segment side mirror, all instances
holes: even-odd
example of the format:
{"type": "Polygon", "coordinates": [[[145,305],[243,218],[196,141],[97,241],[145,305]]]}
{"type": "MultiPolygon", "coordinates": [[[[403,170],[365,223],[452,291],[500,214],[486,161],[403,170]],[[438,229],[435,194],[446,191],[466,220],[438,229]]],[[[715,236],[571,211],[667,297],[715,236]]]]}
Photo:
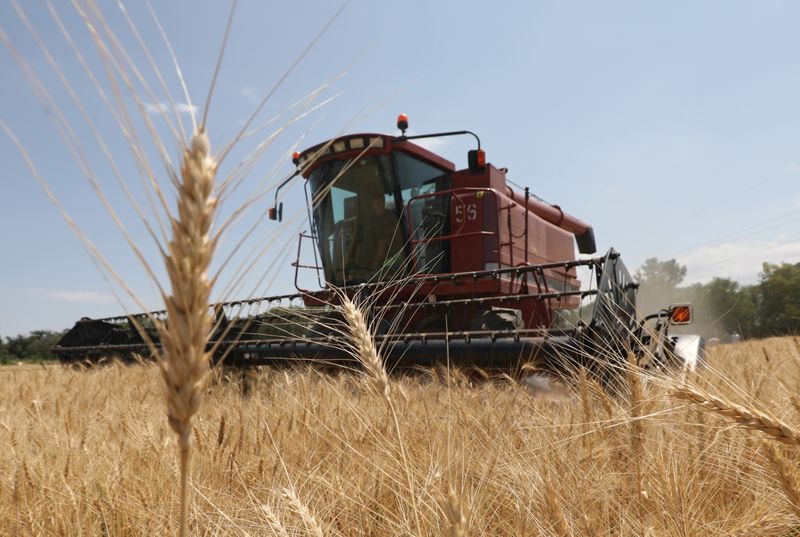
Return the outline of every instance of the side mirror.
{"type": "Polygon", "coordinates": [[[485,152],[481,149],[477,149],[475,150],[470,150],[468,153],[468,165],[470,172],[477,173],[483,173],[486,163],[485,152]]]}
{"type": "Polygon", "coordinates": [[[277,220],[278,222],[282,221],[282,209],[283,203],[281,202],[274,207],[268,209],[268,218],[273,221],[277,220]]]}

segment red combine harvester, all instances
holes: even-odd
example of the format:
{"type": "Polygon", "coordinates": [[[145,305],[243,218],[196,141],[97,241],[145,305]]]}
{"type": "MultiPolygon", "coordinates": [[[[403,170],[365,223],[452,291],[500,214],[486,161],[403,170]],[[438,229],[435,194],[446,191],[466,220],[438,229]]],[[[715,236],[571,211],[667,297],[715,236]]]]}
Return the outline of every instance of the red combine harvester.
{"type": "MultiPolygon", "coordinates": [[[[703,341],[699,336],[669,336],[670,325],[691,323],[691,306],[678,304],[637,321],[635,302],[637,285],[614,249],[601,256],[577,259],[573,240],[580,254],[595,254],[593,227],[531,194],[528,188],[511,189],[504,170],[487,163],[478,137],[468,130],[407,137],[408,119],[404,114],[397,119],[401,135],[357,134],[332,139],[293,156],[297,170],[278,189],[300,174],[305,178],[311,231],[300,235],[295,269],[315,272],[321,285],[318,291],[298,288],[296,293],[212,305],[218,323],[211,342],[217,359],[233,365],[257,365],[311,360],[330,364],[353,361],[339,335],[342,321],[336,307],[341,292],[367,305],[377,341],[390,368],[446,363],[513,370],[523,364],[560,369],[567,362],[586,365],[596,370],[612,370],[632,352],[645,361],[666,363],[678,359],[692,368],[702,357],[703,341]],[[468,152],[468,168],[462,169],[410,140],[472,134],[478,147],[468,152]],[[312,245],[313,263],[300,260],[303,243],[312,245]],[[579,270],[586,275],[587,282],[578,281],[579,270]]],[[[52,350],[64,361],[95,360],[101,357],[149,354],[134,320],[157,342],[151,319],[166,317],[165,311],[78,322],[52,350]]],[[[277,193],[268,217],[281,221],[283,211],[277,193]]]]}

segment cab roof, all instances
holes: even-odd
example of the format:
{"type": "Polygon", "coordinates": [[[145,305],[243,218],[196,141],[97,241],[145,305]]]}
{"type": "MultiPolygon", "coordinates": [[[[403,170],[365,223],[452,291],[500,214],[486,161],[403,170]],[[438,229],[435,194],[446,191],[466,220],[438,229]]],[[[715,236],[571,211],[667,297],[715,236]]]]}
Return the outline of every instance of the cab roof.
{"type": "Polygon", "coordinates": [[[443,170],[452,172],[456,170],[454,163],[412,142],[395,136],[376,133],[358,133],[334,138],[308,148],[300,154],[297,164],[303,171],[303,176],[306,177],[321,164],[328,161],[356,157],[363,154],[388,154],[394,151],[402,151],[443,170]]]}

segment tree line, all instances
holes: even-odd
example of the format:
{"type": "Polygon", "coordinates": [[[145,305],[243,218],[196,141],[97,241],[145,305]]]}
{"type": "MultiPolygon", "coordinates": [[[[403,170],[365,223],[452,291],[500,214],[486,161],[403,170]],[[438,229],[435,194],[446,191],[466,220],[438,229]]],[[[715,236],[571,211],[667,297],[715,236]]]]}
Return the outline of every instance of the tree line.
{"type": "Polygon", "coordinates": [[[672,303],[689,302],[693,304],[695,321],[686,331],[703,334],[707,337],[729,338],[735,334],[745,338],[760,338],[781,335],[800,335],[800,263],[792,264],[785,263],[777,264],[764,263],[757,283],[745,286],[726,278],[715,278],[704,284],[681,285],[686,275],[686,267],[671,259],[664,262],[650,257],[634,274],[640,286],[637,300],[640,314],[653,313],[672,303]]]}
{"type": "Polygon", "coordinates": [[[0,338],[0,364],[10,363],[20,361],[46,361],[55,359],[49,349],[59,341],[66,331],[35,330],[26,335],[19,335],[12,337],[0,338]]]}

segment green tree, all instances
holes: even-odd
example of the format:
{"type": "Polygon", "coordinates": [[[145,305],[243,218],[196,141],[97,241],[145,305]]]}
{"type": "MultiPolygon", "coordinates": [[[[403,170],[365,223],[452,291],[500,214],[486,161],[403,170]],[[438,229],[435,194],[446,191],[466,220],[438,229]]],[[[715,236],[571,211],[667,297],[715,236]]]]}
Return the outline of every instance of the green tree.
{"type": "Polygon", "coordinates": [[[6,339],[6,350],[8,359],[21,361],[28,360],[40,361],[53,359],[50,349],[63,335],[64,332],[57,332],[46,330],[36,330],[27,335],[18,335],[14,337],[6,339]]]}
{"type": "Polygon", "coordinates": [[[2,336],[0,336],[0,364],[4,364],[7,363],[8,359],[8,354],[7,347],[2,336]]]}
{"type": "Polygon", "coordinates": [[[711,337],[724,337],[736,332],[748,338],[756,335],[757,328],[755,324],[756,317],[757,289],[753,286],[747,286],[743,287],[735,281],[725,278],[715,278],[707,284],[695,286],[696,291],[689,300],[695,305],[696,317],[702,332],[711,337]]]}
{"type": "Polygon", "coordinates": [[[694,304],[694,321],[692,326],[675,329],[678,333],[686,331],[703,334],[708,337],[725,337],[735,332],[747,337],[765,337],[790,334],[800,334],[800,264],[764,264],[759,283],[752,286],[743,286],[728,278],[715,278],[707,284],[696,284],[680,287],[688,270],[674,259],[663,261],[650,257],[635,273],[635,278],[641,283],[637,299],[639,315],[653,313],[673,303],[688,302],[694,304]]]}
{"type": "Polygon", "coordinates": [[[759,325],[758,335],[763,337],[775,335],[794,334],[800,333],[800,263],[794,264],[783,263],[779,265],[764,263],[762,272],[760,276],[758,313],[759,325]]]}
{"type": "Polygon", "coordinates": [[[666,288],[675,288],[684,281],[687,271],[686,266],[679,264],[674,258],[666,261],[661,261],[656,258],[648,258],[645,262],[634,274],[635,278],[642,284],[666,288]]]}
{"type": "Polygon", "coordinates": [[[685,289],[679,289],[678,285],[683,282],[687,272],[686,266],[681,265],[674,259],[661,261],[656,258],[648,258],[640,268],[635,271],[634,277],[640,284],[637,299],[638,310],[640,315],[645,315],[656,312],[668,306],[672,303],[684,301],[685,289]]]}

